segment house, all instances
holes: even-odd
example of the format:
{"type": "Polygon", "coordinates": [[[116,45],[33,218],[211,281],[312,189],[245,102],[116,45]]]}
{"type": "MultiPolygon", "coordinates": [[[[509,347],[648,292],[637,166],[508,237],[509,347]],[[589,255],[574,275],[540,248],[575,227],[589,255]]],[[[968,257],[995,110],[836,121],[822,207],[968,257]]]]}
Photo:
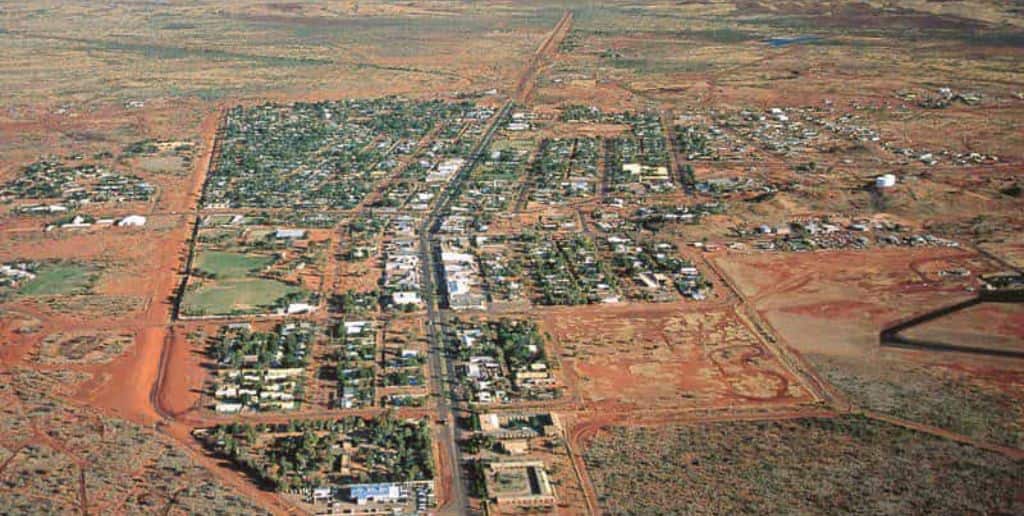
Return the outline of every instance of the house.
{"type": "Polygon", "coordinates": [[[392,296],[392,303],[398,306],[409,305],[421,306],[422,300],[417,292],[409,291],[402,291],[400,292],[395,292],[392,296]]]}
{"type": "Polygon", "coordinates": [[[278,229],[275,233],[275,238],[280,239],[300,239],[305,237],[306,231],[302,229],[278,229]]]}
{"type": "Polygon", "coordinates": [[[216,406],[216,412],[221,413],[235,413],[240,412],[243,407],[241,403],[218,403],[216,406]]]}
{"type": "Polygon", "coordinates": [[[318,487],[313,489],[312,494],[312,498],[314,503],[319,502],[328,501],[333,498],[333,489],[329,487],[318,487]]]}
{"type": "Polygon", "coordinates": [[[287,306],[286,313],[289,314],[297,314],[306,313],[314,311],[316,307],[307,303],[292,303],[287,306]]]}
{"type": "Polygon", "coordinates": [[[62,224],[60,227],[70,229],[91,227],[91,223],[87,222],[83,216],[79,215],[74,217],[70,223],[62,224]]]}
{"type": "Polygon", "coordinates": [[[361,334],[365,331],[370,327],[370,321],[349,321],[344,323],[346,335],[357,335],[361,334]]]}
{"type": "Polygon", "coordinates": [[[145,216],[137,215],[130,215],[120,220],[117,224],[120,227],[140,227],[144,226],[147,222],[147,218],[145,216]]]}

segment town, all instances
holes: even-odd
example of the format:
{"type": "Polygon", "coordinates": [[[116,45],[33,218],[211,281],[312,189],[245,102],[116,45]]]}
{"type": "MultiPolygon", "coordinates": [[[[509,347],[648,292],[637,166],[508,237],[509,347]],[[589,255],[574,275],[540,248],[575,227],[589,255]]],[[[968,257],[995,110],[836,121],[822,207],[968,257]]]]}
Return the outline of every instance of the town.
{"type": "Polygon", "coordinates": [[[1020,10],[1002,1],[770,2],[499,2],[386,1],[46,4],[15,0],[0,13],[4,98],[0,127],[0,514],[598,515],[603,514],[1018,514],[1024,512],[1024,385],[1022,375],[1024,88],[1020,10]]]}

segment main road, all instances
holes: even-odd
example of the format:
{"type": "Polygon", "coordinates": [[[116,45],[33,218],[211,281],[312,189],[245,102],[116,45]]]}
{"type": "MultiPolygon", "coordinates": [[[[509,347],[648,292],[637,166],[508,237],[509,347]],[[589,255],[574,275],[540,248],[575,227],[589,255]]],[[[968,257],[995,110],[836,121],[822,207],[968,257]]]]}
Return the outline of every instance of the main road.
{"type": "Polygon", "coordinates": [[[483,156],[494,134],[514,104],[509,99],[493,117],[483,137],[459,172],[449,183],[422,224],[419,231],[419,250],[423,267],[422,284],[428,319],[427,330],[430,343],[429,363],[432,374],[433,395],[436,400],[437,420],[442,424],[435,434],[451,461],[451,478],[449,496],[441,512],[445,514],[462,514],[470,510],[462,474],[460,454],[457,444],[454,385],[456,376],[453,363],[445,358],[446,349],[443,336],[444,316],[436,302],[440,294],[436,278],[441,274],[435,263],[432,239],[453,196],[483,156]]]}
{"type": "Polygon", "coordinates": [[[469,501],[463,476],[461,454],[457,444],[460,435],[456,413],[469,414],[468,407],[456,399],[455,387],[457,383],[454,365],[446,356],[446,348],[444,340],[445,314],[436,303],[442,292],[438,287],[442,272],[436,265],[432,241],[451,202],[463,183],[483,157],[495,133],[516,102],[526,102],[532,89],[541,59],[555,50],[570,29],[573,16],[571,11],[566,11],[553,29],[530,58],[517,80],[514,96],[503,104],[490,121],[485,133],[459,172],[448,184],[421,225],[419,233],[419,249],[423,265],[422,284],[428,319],[427,330],[431,344],[428,362],[432,373],[433,396],[436,400],[437,420],[439,424],[435,433],[439,445],[450,459],[451,476],[447,501],[440,509],[440,514],[466,514],[470,512],[469,501]]]}

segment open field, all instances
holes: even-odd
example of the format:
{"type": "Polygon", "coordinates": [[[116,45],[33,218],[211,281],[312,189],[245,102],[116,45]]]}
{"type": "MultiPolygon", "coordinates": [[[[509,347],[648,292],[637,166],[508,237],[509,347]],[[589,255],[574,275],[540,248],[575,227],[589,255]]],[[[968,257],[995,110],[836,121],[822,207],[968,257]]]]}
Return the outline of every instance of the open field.
{"type": "Polygon", "coordinates": [[[234,253],[212,251],[200,254],[196,261],[195,268],[218,277],[233,279],[245,277],[251,272],[257,271],[273,263],[273,258],[265,256],[256,256],[234,253]]]}
{"type": "Polygon", "coordinates": [[[182,303],[182,312],[187,315],[222,315],[265,311],[274,305],[276,301],[290,294],[303,292],[300,288],[272,280],[255,278],[221,282],[209,286],[203,285],[188,293],[182,303]]]}
{"type": "Polygon", "coordinates": [[[439,88],[473,91],[510,76],[516,69],[514,57],[527,52],[561,13],[557,8],[539,9],[508,4],[497,6],[477,6],[445,2],[421,9],[374,2],[335,2],[328,6],[292,4],[276,5],[222,4],[200,1],[153,16],[146,7],[124,2],[102,9],[85,5],[50,4],[41,6],[28,3],[5,9],[4,60],[5,91],[21,91],[17,104],[35,104],[56,97],[65,102],[124,102],[132,100],[194,98],[209,102],[231,97],[274,94],[309,95],[311,90],[322,92],[421,92],[439,88]],[[15,71],[29,69],[39,79],[38,83],[25,82],[15,71]],[[108,89],[100,77],[116,78],[118,88],[108,89]],[[187,78],[180,75],[182,69],[207,71],[187,78]],[[46,64],[58,60],[76,65],[56,67],[46,64]],[[463,43],[472,37],[478,43],[467,48],[463,43]],[[414,34],[414,45],[401,36],[414,34]],[[64,87],[40,86],[65,82],[64,87]]]}
{"type": "Polygon", "coordinates": [[[603,509],[612,514],[644,514],[661,511],[699,514],[804,512],[817,513],[856,512],[882,513],[989,512],[1015,512],[1021,510],[1019,492],[1024,470],[1018,461],[910,430],[854,416],[831,419],[800,419],[762,422],[717,423],[633,428],[616,426],[594,436],[584,455],[603,509]]]}
{"type": "Polygon", "coordinates": [[[214,227],[198,231],[191,268],[180,304],[180,316],[197,317],[283,313],[290,304],[311,300],[312,290],[319,288],[326,256],[324,250],[330,245],[318,232],[315,239],[310,230],[294,230],[297,236],[284,238],[277,236],[280,231],[257,227],[214,227]]]}
{"type": "Polygon", "coordinates": [[[787,370],[742,319],[728,311],[680,311],[677,306],[659,304],[636,308],[575,309],[573,313],[553,313],[543,319],[542,328],[553,337],[564,374],[586,406],[596,410],[659,410],[746,405],[799,404],[813,399],[803,385],[787,370]]]}
{"type": "MultiPolygon", "coordinates": [[[[960,251],[904,251],[816,253],[781,255],[752,255],[719,262],[766,319],[780,332],[787,342],[809,360],[816,370],[859,407],[948,429],[977,439],[1021,448],[1021,424],[1024,418],[1018,407],[1024,388],[1021,381],[1024,365],[1013,359],[988,359],[958,354],[901,351],[879,347],[878,332],[889,323],[972,296],[964,288],[977,285],[975,276],[993,266],[971,254],[960,251]],[[938,263],[938,270],[967,266],[973,275],[962,278],[932,274],[930,265],[938,263]]],[[[988,328],[983,339],[998,339],[1000,325],[987,316],[977,320],[988,328]]],[[[912,331],[929,331],[925,328],[951,324],[940,318],[912,331]]],[[[956,326],[958,332],[969,331],[970,326],[963,323],[956,326]]]]}
{"type": "Polygon", "coordinates": [[[44,339],[39,349],[38,358],[39,362],[56,364],[67,363],[99,363],[108,362],[122,353],[134,342],[134,336],[130,333],[122,333],[104,332],[90,333],[66,334],[56,333],[48,336],[44,339]]]}
{"type": "Polygon", "coordinates": [[[894,249],[865,252],[852,251],[778,254],[755,253],[716,258],[716,262],[737,286],[798,350],[828,350],[835,353],[871,348],[877,344],[877,333],[887,323],[973,296],[967,288],[977,288],[977,275],[997,270],[997,266],[969,251],[954,249],[925,249],[903,250],[894,249]],[[930,269],[934,263],[939,270],[962,267],[972,272],[968,277],[930,275],[930,269]],[[832,331],[821,331],[828,326],[832,331]]]}
{"type": "Polygon", "coordinates": [[[21,295],[33,297],[43,296],[64,295],[87,293],[95,280],[95,276],[85,267],[75,264],[50,264],[42,267],[35,279],[26,283],[19,291],[21,295]]]}

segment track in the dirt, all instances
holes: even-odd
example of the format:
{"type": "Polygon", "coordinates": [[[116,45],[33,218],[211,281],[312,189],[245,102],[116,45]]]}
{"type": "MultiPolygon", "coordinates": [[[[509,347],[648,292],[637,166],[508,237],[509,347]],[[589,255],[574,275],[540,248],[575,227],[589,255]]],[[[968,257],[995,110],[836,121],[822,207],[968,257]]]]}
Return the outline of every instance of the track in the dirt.
{"type": "Polygon", "coordinates": [[[78,490],[80,507],[83,515],[89,515],[88,508],[86,489],[85,470],[83,466],[79,466],[78,490]]]}
{"type": "Polygon", "coordinates": [[[773,358],[765,348],[749,345],[737,345],[716,349],[707,356],[719,371],[729,388],[735,396],[749,400],[766,401],[776,401],[786,397],[790,387],[788,378],[778,372],[762,369],[753,364],[753,359],[768,359],[773,358]],[[729,368],[740,368],[746,376],[753,376],[757,375],[770,377],[776,379],[776,385],[771,396],[758,396],[739,392],[731,379],[736,375],[729,368]]]}
{"type": "Polygon", "coordinates": [[[0,466],[0,477],[2,477],[6,469],[14,460],[19,454],[23,450],[28,446],[25,443],[11,450],[11,454],[0,466]]]}

